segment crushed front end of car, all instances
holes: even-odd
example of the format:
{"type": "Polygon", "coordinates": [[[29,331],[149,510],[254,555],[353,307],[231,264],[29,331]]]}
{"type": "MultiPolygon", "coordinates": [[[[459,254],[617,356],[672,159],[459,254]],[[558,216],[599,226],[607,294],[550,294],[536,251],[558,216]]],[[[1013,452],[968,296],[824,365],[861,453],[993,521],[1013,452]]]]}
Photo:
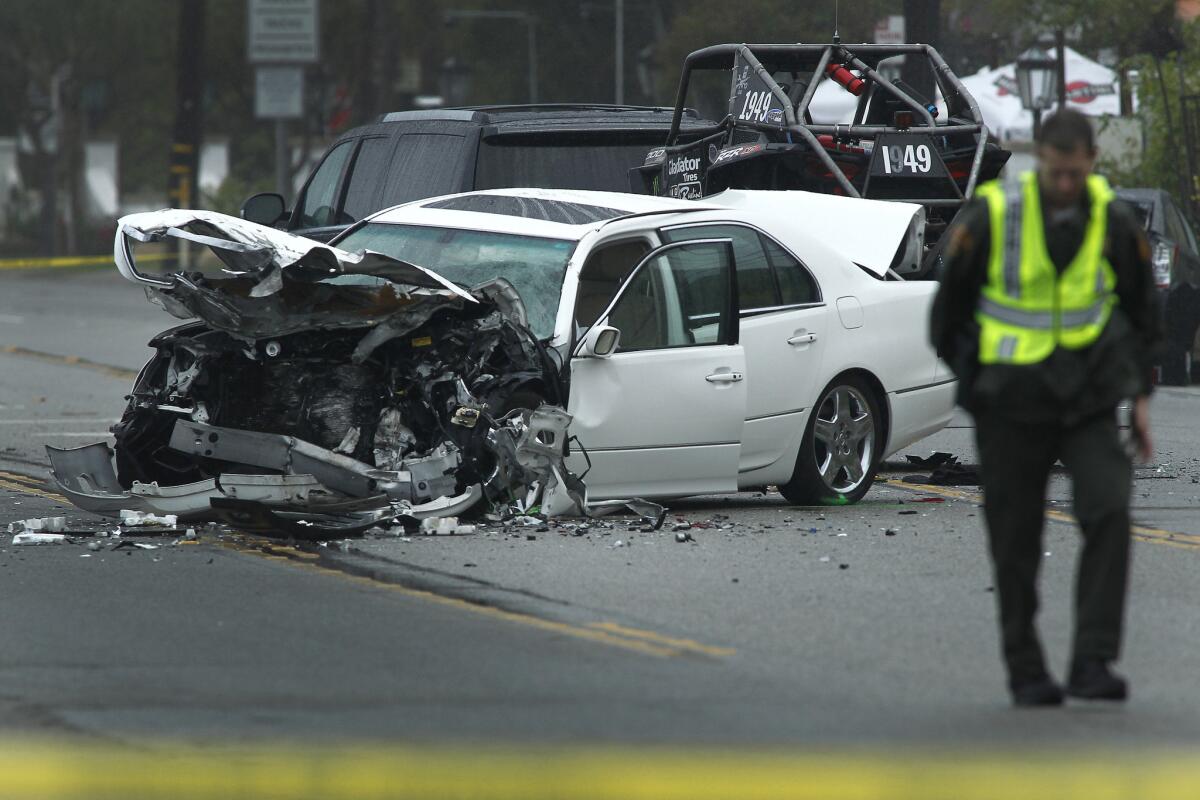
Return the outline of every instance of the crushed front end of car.
{"type": "Polygon", "coordinates": [[[114,258],[125,277],[145,285],[149,299],[188,323],[162,333],[150,343],[157,353],[140,372],[114,433],[115,449],[104,443],[66,450],[47,447],[57,487],[79,507],[108,516],[130,509],[281,531],[297,537],[321,538],[397,522],[460,514],[486,500],[498,505],[525,501],[531,490],[564,513],[584,510],[583,484],[563,466],[570,417],[566,414],[561,362],[527,327],[521,299],[502,278],[467,291],[420,267],[371,252],[351,253],[220,214],[171,210],[127,216],[119,222],[114,258]],[[132,243],[172,240],[206,246],[219,260],[217,270],[142,274],[134,258],[132,243]]]}

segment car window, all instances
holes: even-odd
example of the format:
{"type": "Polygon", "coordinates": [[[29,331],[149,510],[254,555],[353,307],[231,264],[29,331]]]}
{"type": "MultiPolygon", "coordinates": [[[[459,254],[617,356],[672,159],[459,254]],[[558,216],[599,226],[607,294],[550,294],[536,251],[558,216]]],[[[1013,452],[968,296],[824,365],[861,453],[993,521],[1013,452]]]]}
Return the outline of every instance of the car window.
{"type": "Polygon", "coordinates": [[[624,281],[650,251],[651,247],[647,240],[639,238],[602,245],[591,252],[581,270],[578,282],[575,316],[576,324],[581,328],[590,327],[608,307],[624,281]]]}
{"type": "Polygon", "coordinates": [[[618,351],[622,352],[730,343],[732,327],[730,318],[730,260],[726,244],[707,242],[686,245],[668,250],[646,262],[628,282],[608,315],[607,323],[621,331],[618,351]]]}
{"type": "Polygon", "coordinates": [[[452,134],[406,134],[401,136],[385,180],[380,209],[415,200],[463,191],[461,183],[461,164],[465,140],[463,136],[452,134]]]}
{"type": "Polygon", "coordinates": [[[820,294],[814,278],[804,266],[780,245],[769,237],[762,235],[761,239],[775,272],[780,288],[782,305],[810,304],[820,301],[820,294]]]}
{"type": "Polygon", "coordinates": [[[348,183],[339,224],[349,224],[357,221],[381,208],[376,198],[381,180],[387,168],[387,162],[393,142],[386,137],[374,137],[363,140],[354,160],[348,183]]]}
{"type": "Polygon", "coordinates": [[[1192,253],[1196,253],[1196,244],[1190,227],[1174,202],[1168,200],[1164,204],[1166,211],[1167,234],[1172,239],[1182,248],[1192,253]]]}
{"type": "Polygon", "coordinates": [[[697,239],[728,238],[732,240],[736,262],[739,306],[741,311],[780,306],[779,293],[762,242],[755,230],[742,225],[700,225],[661,230],[663,241],[672,242],[697,239]]]}
{"type": "Polygon", "coordinates": [[[345,165],[352,151],[354,142],[349,140],[336,146],[327,155],[310,180],[306,190],[301,209],[299,227],[321,227],[335,224],[334,217],[337,198],[337,191],[345,165]]]}
{"type": "Polygon", "coordinates": [[[367,249],[424,267],[458,284],[469,287],[500,277],[509,281],[519,294],[526,308],[530,329],[540,338],[552,337],[567,264],[576,245],[574,241],[461,229],[370,222],[335,243],[336,247],[353,252],[367,249]]]}

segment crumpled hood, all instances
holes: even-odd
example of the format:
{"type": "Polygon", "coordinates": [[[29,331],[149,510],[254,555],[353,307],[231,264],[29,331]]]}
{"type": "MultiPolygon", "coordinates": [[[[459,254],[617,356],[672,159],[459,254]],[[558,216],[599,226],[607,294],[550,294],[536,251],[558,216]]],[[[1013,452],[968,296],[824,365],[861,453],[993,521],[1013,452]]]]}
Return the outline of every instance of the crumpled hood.
{"type": "Polygon", "coordinates": [[[113,257],[123,277],[146,286],[150,299],[180,319],[199,318],[212,327],[244,339],[278,336],[305,330],[386,326],[411,328],[421,324],[440,308],[474,306],[492,299],[497,292],[467,291],[428,269],[373,251],[352,253],[315,241],[216,212],[180,209],[168,209],[125,216],[118,221],[113,257]],[[174,239],[207,246],[224,266],[216,275],[180,270],[160,275],[146,275],[138,270],[132,242],[160,242],[174,239]],[[335,284],[324,280],[337,275],[367,275],[386,279],[384,284],[335,284]]]}
{"type": "Polygon", "coordinates": [[[135,282],[169,287],[173,280],[138,273],[128,238],[141,242],[157,242],[172,238],[190,241],[209,246],[224,263],[230,275],[259,278],[251,296],[260,297],[279,291],[284,272],[305,271],[314,275],[359,274],[379,276],[404,286],[444,291],[472,302],[476,299],[452,282],[425,268],[371,251],[352,253],[309,239],[228,215],[201,210],[165,209],[123,216],[119,219],[114,245],[114,259],[122,275],[135,282]]]}

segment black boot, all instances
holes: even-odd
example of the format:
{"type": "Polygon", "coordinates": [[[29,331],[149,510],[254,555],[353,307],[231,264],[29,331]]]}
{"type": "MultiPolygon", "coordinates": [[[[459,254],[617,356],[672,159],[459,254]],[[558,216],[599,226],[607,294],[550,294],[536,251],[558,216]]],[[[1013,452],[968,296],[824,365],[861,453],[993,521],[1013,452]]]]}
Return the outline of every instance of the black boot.
{"type": "Polygon", "coordinates": [[[1128,696],[1128,686],[1125,679],[1112,672],[1107,661],[1099,659],[1083,659],[1074,661],[1071,668],[1067,692],[1070,696],[1081,699],[1094,700],[1125,701],[1128,696]]]}
{"type": "Polygon", "coordinates": [[[1021,708],[1044,707],[1058,706],[1062,705],[1064,698],[1063,690],[1053,678],[1046,673],[1036,677],[1010,680],[1009,686],[1014,706],[1021,708]]]}

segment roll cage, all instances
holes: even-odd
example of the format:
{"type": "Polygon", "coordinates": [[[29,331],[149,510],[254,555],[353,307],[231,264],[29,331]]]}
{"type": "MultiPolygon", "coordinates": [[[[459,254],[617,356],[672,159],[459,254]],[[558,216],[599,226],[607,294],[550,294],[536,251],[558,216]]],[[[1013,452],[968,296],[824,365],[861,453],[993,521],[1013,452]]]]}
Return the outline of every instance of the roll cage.
{"type": "Polygon", "coordinates": [[[694,51],[685,60],[666,146],[651,151],[640,169],[640,188],[652,194],[697,198],[729,188],[794,189],[920,204],[926,208],[928,255],[936,255],[938,237],[981,182],[996,177],[1009,155],[991,139],[975,99],[934,48],[925,44],[831,44],[720,44],[694,51]],[[693,71],[731,71],[732,79],[727,115],[698,140],[680,143],[680,130],[693,71]],[[926,62],[947,110],[942,121],[934,98],[926,98],[899,79],[890,79],[879,71],[881,61],[901,56],[926,62]],[[814,122],[811,108],[820,83],[831,80],[858,98],[851,123],[814,122]]]}

